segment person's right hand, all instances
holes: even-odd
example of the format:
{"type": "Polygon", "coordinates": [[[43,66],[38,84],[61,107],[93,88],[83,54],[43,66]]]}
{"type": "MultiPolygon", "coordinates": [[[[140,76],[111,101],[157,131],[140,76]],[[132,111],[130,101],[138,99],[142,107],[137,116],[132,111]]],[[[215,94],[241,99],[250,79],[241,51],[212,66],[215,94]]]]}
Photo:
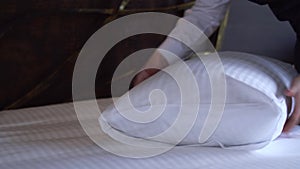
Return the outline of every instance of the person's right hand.
{"type": "Polygon", "coordinates": [[[157,51],[149,58],[149,59],[143,67],[143,70],[138,73],[134,78],[131,86],[133,87],[139,84],[143,81],[147,79],[169,65],[166,59],[157,51]]]}

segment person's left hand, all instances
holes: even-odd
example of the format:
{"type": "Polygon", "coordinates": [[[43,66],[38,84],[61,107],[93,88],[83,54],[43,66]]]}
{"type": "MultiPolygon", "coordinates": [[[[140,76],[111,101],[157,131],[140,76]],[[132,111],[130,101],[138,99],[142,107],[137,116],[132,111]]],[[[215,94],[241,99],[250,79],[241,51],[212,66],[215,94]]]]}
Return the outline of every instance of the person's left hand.
{"type": "Polygon", "coordinates": [[[300,75],[298,75],[293,81],[291,87],[289,89],[285,90],[285,95],[290,97],[294,97],[295,98],[295,102],[294,109],[292,114],[288,119],[285,124],[283,131],[283,132],[287,132],[289,131],[296,125],[300,122],[300,75]]]}

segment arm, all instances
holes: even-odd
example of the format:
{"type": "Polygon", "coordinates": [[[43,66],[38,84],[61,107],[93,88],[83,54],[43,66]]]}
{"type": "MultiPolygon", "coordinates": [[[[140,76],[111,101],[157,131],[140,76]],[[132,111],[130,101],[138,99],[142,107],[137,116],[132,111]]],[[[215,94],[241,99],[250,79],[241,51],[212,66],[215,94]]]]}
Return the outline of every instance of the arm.
{"type": "MultiPolygon", "coordinates": [[[[185,28],[184,21],[188,21],[193,24],[202,31],[208,37],[215,31],[220,24],[224,17],[230,0],[196,0],[194,6],[190,9],[186,11],[183,18],[179,19],[175,27],[172,31],[171,34],[177,37],[187,39],[188,41],[188,46],[194,43],[200,39],[195,39],[195,35],[185,28]]],[[[160,69],[153,69],[149,71],[141,71],[133,80],[133,87],[151,76],[170,64],[174,63],[176,60],[172,57],[166,55],[162,55],[158,49],[149,59],[144,66],[144,68],[149,67],[155,67],[160,69]]],[[[173,53],[180,58],[184,58],[186,56],[191,52],[188,47],[176,40],[169,37],[160,45],[159,49],[163,49],[169,51],[173,53]]],[[[198,37],[201,39],[202,37],[198,37]]]]}
{"type": "MultiPolygon", "coordinates": [[[[190,9],[185,12],[184,17],[180,19],[171,33],[175,36],[184,38],[190,40],[188,45],[192,45],[193,41],[197,40],[193,39],[195,35],[194,35],[185,29],[185,25],[183,19],[191,23],[197,27],[208,37],[216,30],[221,23],[224,17],[229,4],[229,0],[196,0],[195,5],[190,9]]],[[[161,45],[159,48],[167,50],[174,53],[176,55],[182,59],[190,53],[190,49],[180,42],[172,38],[168,37],[161,45]]],[[[170,65],[176,61],[167,56],[164,56],[170,65]]]]}

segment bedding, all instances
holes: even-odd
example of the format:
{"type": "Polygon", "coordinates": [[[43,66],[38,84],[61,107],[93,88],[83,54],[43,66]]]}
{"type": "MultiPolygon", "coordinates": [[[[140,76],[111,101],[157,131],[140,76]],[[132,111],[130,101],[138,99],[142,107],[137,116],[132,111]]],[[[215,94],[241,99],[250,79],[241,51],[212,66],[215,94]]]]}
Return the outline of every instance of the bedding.
{"type": "MultiPolygon", "coordinates": [[[[266,147],[258,151],[242,151],[232,150],[210,147],[188,146],[176,146],[170,151],[155,157],[140,159],[133,159],[120,157],[105,151],[92,142],[82,129],[77,119],[72,103],[68,103],[41,107],[4,111],[0,112],[0,168],[5,169],[103,169],[139,169],[137,168],[151,169],[155,168],[160,169],[180,169],[184,168],[189,169],[203,168],[212,169],[279,169],[286,168],[295,169],[300,167],[300,147],[299,128],[295,128],[292,134],[275,140],[266,147]]],[[[98,99],[99,106],[102,110],[111,103],[111,99],[98,99]]],[[[83,107],[88,111],[92,108],[89,107],[83,107]]]]}
{"type": "MultiPolygon", "coordinates": [[[[201,62],[198,57],[193,58],[183,63],[178,63],[170,66],[148,79],[125,94],[121,97],[112,105],[103,112],[99,120],[103,129],[107,134],[116,139],[123,135],[170,144],[186,145],[219,146],[224,148],[245,149],[258,149],[263,147],[279,136],[290,110],[288,110],[288,101],[283,93],[284,89],[288,88],[293,78],[297,75],[296,71],[291,65],[272,59],[251,54],[236,52],[218,52],[225,70],[219,74],[215,73],[218,77],[224,74],[226,82],[224,83],[226,96],[224,111],[219,121],[215,121],[217,127],[207,139],[201,142],[199,138],[207,121],[211,109],[211,105],[216,107],[222,105],[220,99],[213,105],[212,98],[212,90],[209,75],[208,66],[216,73],[220,65],[213,59],[215,53],[201,56],[206,60],[206,65],[201,62]],[[183,114],[182,124],[174,127],[180,113],[183,114]],[[147,116],[150,120],[141,122],[136,117],[142,118],[147,116]],[[190,97],[188,101],[182,99],[186,91],[190,97]],[[186,86],[180,88],[180,80],[185,82],[186,86]],[[191,128],[186,130],[183,126],[187,126],[192,123],[191,128]],[[199,106],[198,109],[192,109],[195,105],[199,106]],[[171,132],[169,132],[171,127],[176,128],[171,132]],[[195,78],[189,78],[189,74],[193,75],[195,78]],[[199,91],[200,99],[196,99],[199,91]],[[197,83],[196,89],[192,84],[197,83]],[[163,96],[156,93],[163,92],[163,96]],[[177,135],[183,135],[182,139],[177,135]],[[183,134],[180,130],[185,130],[183,134]]],[[[223,86],[222,81],[218,81],[216,85],[223,86]]],[[[214,114],[213,118],[218,117],[214,114]]],[[[219,92],[219,88],[215,91],[219,92]]],[[[221,93],[218,97],[222,97],[221,93]]]]}

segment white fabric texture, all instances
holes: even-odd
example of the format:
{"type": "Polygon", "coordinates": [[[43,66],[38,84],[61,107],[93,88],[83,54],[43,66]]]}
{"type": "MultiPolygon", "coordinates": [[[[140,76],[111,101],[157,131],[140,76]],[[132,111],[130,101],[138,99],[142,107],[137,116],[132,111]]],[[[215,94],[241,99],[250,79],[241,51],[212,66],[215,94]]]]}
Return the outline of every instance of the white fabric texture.
{"type": "MultiPolygon", "coordinates": [[[[221,23],[225,15],[227,9],[229,5],[230,0],[196,0],[194,6],[190,9],[186,10],[184,17],[179,20],[175,27],[170,34],[181,39],[186,39],[188,40],[186,45],[172,38],[168,38],[161,44],[159,48],[169,51],[173,53],[177,56],[181,58],[186,57],[191,50],[185,45],[190,46],[194,44],[195,38],[195,34],[187,28],[185,22],[187,21],[193,24],[203,32],[203,35],[206,35],[208,37],[214,32],[221,23]]],[[[169,64],[172,64],[177,60],[172,57],[167,56],[169,55],[164,55],[165,59],[167,60],[169,64]]],[[[197,38],[205,38],[201,36],[197,38]]],[[[197,46],[200,48],[202,46],[197,46]]]]}
{"type": "MultiPolygon", "coordinates": [[[[189,107],[192,104],[199,104],[199,111],[193,127],[184,139],[179,144],[184,145],[198,144],[202,146],[220,146],[226,148],[251,149],[258,149],[266,145],[280,135],[288,113],[287,106],[287,100],[283,93],[284,89],[290,86],[292,79],[296,76],[296,72],[291,65],[275,60],[250,54],[235,52],[221,52],[219,54],[224,67],[226,80],[226,99],[224,112],[221,120],[212,136],[204,143],[199,144],[198,138],[208,113],[209,108],[211,104],[211,97],[210,80],[203,64],[198,58],[194,58],[186,62],[196,79],[201,99],[200,103],[193,103],[192,99],[190,103],[183,103],[183,106],[189,107]]],[[[112,127],[109,129],[105,129],[107,133],[118,131],[127,135],[140,138],[150,139],[168,129],[174,122],[180,109],[181,98],[181,94],[176,82],[167,73],[161,72],[155,75],[134,88],[119,99],[116,103],[117,106],[122,107],[117,109],[115,105],[112,105],[102,113],[101,118],[112,127]],[[132,104],[136,109],[143,111],[148,110],[153,106],[155,108],[165,105],[163,112],[158,118],[151,122],[147,123],[138,123],[124,117],[121,113],[129,113],[134,111],[132,107],[126,105],[122,99],[129,96],[132,104]],[[152,100],[152,106],[149,100],[149,96],[154,89],[163,91],[167,100],[166,105],[162,99],[152,100]]],[[[176,134],[180,132],[180,127],[173,134],[155,141],[171,143],[176,138],[176,134]]],[[[183,71],[178,63],[167,68],[174,74],[183,71]]],[[[192,112],[183,112],[190,115],[192,112]]],[[[184,72],[181,76],[185,76],[184,72]]],[[[211,57],[209,55],[204,57],[211,57]]]]}
{"type": "MultiPolygon", "coordinates": [[[[267,147],[258,151],[243,151],[227,150],[218,148],[187,146],[178,146],[166,153],[152,158],[138,159],[122,158],[107,152],[93,143],[85,133],[78,122],[72,103],[63,104],[24,109],[5,111],[0,112],[0,168],[5,169],[102,169],[171,169],[197,169],[201,168],[214,169],[284,169],[282,168],[297,169],[300,165],[300,146],[299,127],[294,133],[294,138],[281,138],[274,141],[267,147]]],[[[99,99],[99,108],[104,109],[107,105],[111,103],[111,99],[99,99]]],[[[89,112],[91,107],[83,107],[89,112]]]]}

